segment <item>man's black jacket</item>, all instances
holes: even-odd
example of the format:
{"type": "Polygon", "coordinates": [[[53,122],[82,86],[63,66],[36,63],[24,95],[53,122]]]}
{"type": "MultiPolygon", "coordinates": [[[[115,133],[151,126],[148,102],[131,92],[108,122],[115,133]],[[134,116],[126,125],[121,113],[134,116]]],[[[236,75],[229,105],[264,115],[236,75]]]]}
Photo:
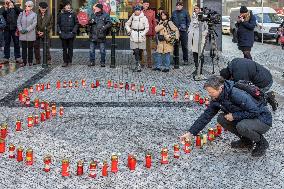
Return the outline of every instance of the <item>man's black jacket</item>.
{"type": "Polygon", "coordinates": [[[234,81],[225,81],[224,87],[218,99],[210,102],[210,106],[206,109],[202,115],[197,119],[189,130],[189,132],[195,136],[203,129],[220,110],[227,114],[228,113],[232,113],[234,119],[233,123],[236,124],[240,121],[244,119],[258,119],[262,122],[270,126],[272,125],[272,116],[270,112],[266,106],[262,102],[258,101],[251,96],[246,92],[234,87],[234,81]]]}
{"type": "Polygon", "coordinates": [[[273,82],[272,77],[270,71],[261,65],[249,59],[243,58],[235,58],[229,63],[227,68],[232,76],[234,81],[236,82],[240,80],[244,80],[252,82],[252,83],[260,88],[264,88],[266,87],[273,82]]]}

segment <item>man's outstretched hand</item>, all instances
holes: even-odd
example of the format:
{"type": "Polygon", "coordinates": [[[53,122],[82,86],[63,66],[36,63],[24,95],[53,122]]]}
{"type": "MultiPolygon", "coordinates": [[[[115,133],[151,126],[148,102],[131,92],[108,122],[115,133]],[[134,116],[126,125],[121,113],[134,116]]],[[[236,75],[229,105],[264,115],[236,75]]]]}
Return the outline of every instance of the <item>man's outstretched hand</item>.
{"type": "Polygon", "coordinates": [[[180,141],[183,145],[185,143],[185,139],[189,139],[191,141],[193,137],[193,135],[189,132],[187,133],[183,134],[185,135],[180,136],[180,141]]]}

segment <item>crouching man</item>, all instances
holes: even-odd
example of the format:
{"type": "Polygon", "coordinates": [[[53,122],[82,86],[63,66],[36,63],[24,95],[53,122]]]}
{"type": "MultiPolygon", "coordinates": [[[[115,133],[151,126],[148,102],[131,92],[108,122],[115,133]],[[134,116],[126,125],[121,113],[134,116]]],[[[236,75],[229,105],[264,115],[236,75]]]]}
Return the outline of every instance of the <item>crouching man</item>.
{"type": "Polygon", "coordinates": [[[204,86],[212,100],[211,99],[210,105],[198,119],[194,123],[189,130],[190,131],[180,137],[181,142],[184,142],[185,138],[191,139],[192,135],[196,136],[211,120],[220,110],[224,112],[218,115],[217,121],[227,130],[239,137],[239,140],[231,142],[231,148],[253,148],[252,152],[252,156],[259,157],[264,155],[269,145],[263,135],[269,130],[272,125],[272,117],[270,112],[263,102],[257,100],[244,91],[235,87],[233,81],[226,81],[220,76],[212,76],[205,82],[204,86]]]}

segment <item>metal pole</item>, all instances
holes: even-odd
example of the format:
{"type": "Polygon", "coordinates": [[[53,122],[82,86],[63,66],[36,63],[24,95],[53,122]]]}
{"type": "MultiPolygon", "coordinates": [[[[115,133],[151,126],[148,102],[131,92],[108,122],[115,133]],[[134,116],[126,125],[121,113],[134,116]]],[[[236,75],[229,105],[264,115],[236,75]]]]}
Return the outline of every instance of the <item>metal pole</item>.
{"type": "Polygon", "coordinates": [[[116,64],[115,58],[115,54],[116,44],[115,40],[116,28],[116,23],[113,23],[112,26],[111,33],[112,37],[111,52],[111,61],[110,68],[114,68],[116,67],[115,62],[116,64]]]}
{"type": "Polygon", "coordinates": [[[263,9],[264,4],[263,0],[261,0],[262,8],[262,27],[261,31],[262,35],[262,43],[263,45],[263,40],[264,36],[263,31],[264,28],[263,27],[264,18],[263,9]]]}
{"type": "Polygon", "coordinates": [[[47,37],[48,34],[47,27],[45,27],[44,31],[44,35],[43,50],[43,61],[42,68],[46,68],[48,67],[47,62],[47,42],[48,44],[47,37]]]}

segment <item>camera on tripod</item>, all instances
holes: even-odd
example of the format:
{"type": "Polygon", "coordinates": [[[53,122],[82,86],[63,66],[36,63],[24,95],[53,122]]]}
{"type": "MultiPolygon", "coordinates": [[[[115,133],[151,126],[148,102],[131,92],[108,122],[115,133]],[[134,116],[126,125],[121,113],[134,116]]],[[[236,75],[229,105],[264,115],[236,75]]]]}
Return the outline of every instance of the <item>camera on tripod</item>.
{"type": "Polygon", "coordinates": [[[217,24],[221,24],[221,15],[217,13],[217,12],[210,9],[206,7],[204,7],[198,14],[198,20],[202,22],[207,22],[208,26],[209,27],[217,24]]]}

